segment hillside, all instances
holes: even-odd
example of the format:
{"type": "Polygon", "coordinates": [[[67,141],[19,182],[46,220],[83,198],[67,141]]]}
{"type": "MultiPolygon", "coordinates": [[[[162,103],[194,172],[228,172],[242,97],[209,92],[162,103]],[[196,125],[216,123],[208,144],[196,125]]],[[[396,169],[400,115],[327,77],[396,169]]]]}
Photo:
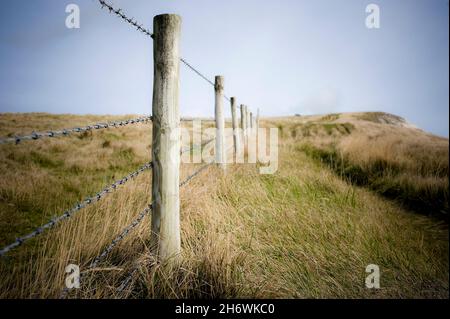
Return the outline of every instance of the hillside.
{"type": "Polygon", "coordinates": [[[303,151],[314,159],[326,164],[339,176],[354,184],[367,187],[388,198],[393,199],[402,204],[407,208],[423,214],[433,216],[448,221],[448,173],[449,157],[448,148],[449,144],[448,139],[432,135],[419,129],[402,118],[391,114],[376,112],[370,113],[351,113],[331,114],[320,116],[309,116],[284,119],[278,119],[268,123],[279,128],[285,138],[291,139],[301,147],[303,151]]]}
{"type": "MultiPolygon", "coordinates": [[[[421,131],[397,116],[381,113],[349,113],[318,116],[262,119],[261,127],[278,127],[280,138],[278,171],[273,175],[260,175],[255,164],[231,165],[225,174],[212,165],[181,190],[182,264],[170,268],[156,263],[148,253],[150,217],[148,217],[108,255],[107,260],[86,274],[82,289],[69,294],[68,298],[233,298],[237,297],[282,298],[448,298],[449,279],[448,266],[448,140],[421,131]],[[381,290],[367,289],[364,284],[367,264],[378,264],[381,271],[381,290]],[[129,289],[119,293],[116,288],[132,269],[136,269],[129,289]]],[[[59,138],[26,142],[16,145],[0,145],[0,247],[31,230],[82,199],[137,168],[149,160],[151,145],[151,125],[137,124],[126,128],[115,128],[59,138]]],[[[21,247],[0,260],[0,296],[4,298],[58,298],[64,285],[65,268],[70,262],[85,268],[149,202],[151,173],[144,172],[117,191],[21,247]]],[[[111,117],[35,114],[0,114],[0,137],[31,133],[32,128],[42,131],[133,117],[129,116],[111,117]]],[[[199,164],[182,164],[182,179],[189,175],[199,164]]]]}

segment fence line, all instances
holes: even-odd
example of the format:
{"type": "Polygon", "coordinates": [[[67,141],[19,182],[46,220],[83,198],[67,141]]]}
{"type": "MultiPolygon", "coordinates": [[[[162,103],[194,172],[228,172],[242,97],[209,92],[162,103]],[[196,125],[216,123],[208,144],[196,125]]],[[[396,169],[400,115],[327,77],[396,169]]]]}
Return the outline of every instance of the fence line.
{"type": "MultiPolygon", "coordinates": [[[[148,116],[139,118],[117,121],[106,123],[98,123],[81,127],[77,127],[68,129],[56,130],[52,130],[45,132],[34,132],[29,135],[18,136],[12,137],[8,137],[0,138],[0,145],[5,144],[15,143],[16,145],[21,143],[23,141],[32,141],[44,138],[58,137],[63,136],[69,136],[74,133],[80,133],[88,131],[100,130],[114,127],[115,128],[123,127],[131,124],[144,123],[152,122],[152,116],[148,116]]],[[[187,117],[180,118],[180,122],[189,122],[198,119],[196,118],[187,117]]],[[[208,119],[208,121],[213,121],[213,119],[208,119]]]]}
{"type": "MultiPolygon", "coordinates": [[[[127,236],[131,230],[135,228],[143,219],[147,215],[150,213],[153,205],[149,204],[138,216],[132,223],[125,227],[121,233],[113,239],[113,241],[96,257],[92,261],[85,271],[80,274],[80,281],[83,274],[94,268],[96,268],[101,261],[103,259],[113,250],[115,246],[127,236]]],[[[186,185],[195,177],[208,167],[214,163],[208,163],[203,165],[197,170],[192,174],[188,176],[185,180],[181,182],[179,186],[182,187],[186,185]]],[[[64,299],[67,295],[69,289],[64,288],[62,293],[60,297],[64,299]]],[[[123,282],[131,280],[126,278],[120,285],[119,288],[127,284],[123,282]]]]}
{"type": "MultiPolygon", "coordinates": [[[[121,282],[116,290],[120,293],[124,291],[128,286],[134,276],[138,270],[140,265],[136,265],[133,269],[121,282]]],[[[207,163],[201,167],[196,171],[185,179],[181,184],[180,182],[180,187],[184,186],[187,184],[195,177],[208,167],[214,163],[207,163]]]]}
{"type": "Polygon", "coordinates": [[[82,127],[77,127],[68,129],[56,130],[44,132],[33,132],[31,135],[17,136],[9,138],[4,138],[0,139],[0,144],[14,143],[18,144],[23,141],[28,140],[36,140],[47,137],[67,136],[73,133],[78,133],[95,130],[104,129],[112,127],[120,127],[125,126],[130,124],[143,123],[148,122],[152,120],[152,116],[148,116],[139,118],[105,123],[99,123],[82,127]]]}
{"type": "MultiPolygon", "coordinates": [[[[138,24],[138,22],[133,20],[135,18],[129,18],[124,14],[122,9],[116,9],[110,4],[103,0],[97,0],[100,4],[102,9],[107,8],[109,12],[115,14],[126,22],[135,27],[139,31],[140,31],[154,39],[154,35],[150,31],[142,27],[142,24],[138,24]]],[[[191,65],[186,59],[180,57],[180,61],[199,76],[207,82],[213,86],[214,86],[214,83],[204,75],[196,68],[191,65]]],[[[224,98],[230,101],[230,98],[225,95],[224,94],[224,98]]]]}
{"type": "MultiPolygon", "coordinates": [[[[128,181],[135,177],[144,171],[148,169],[152,168],[152,162],[149,162],[140,167],[137,171],[131,173],[119,180],[111,184],[95,195],[87,198],[83,201],[75,205],[75,206],[58,217],[50,220],[49,222],[37,228],[33,231],[25,235],[18,238],[12,243],[0,249],[0,257],[4,255],[16,247],[20,246],[26,241],[38,236],[42,233],[47,229],[51,228],[59,222],[72,216],[76,212],[84,208],[90,204],[97,202],[104,197],[104,195],[111,193],[112,190],[116,190],[117,187],[123,185],[128,181]]],[[[198,145],[194,145],[180,153],[182,154],[186,152],[190,152],[195,149],[198,145]]],[[[200,145],[201,148],[213,141],[215,139],[210,139],[200,145]]]]}
{"type": "MultiPolygon", "coordinates": [[[[116,290],[117,290],[117,292],[121,293],[126,289],[139,268],[139,265],[136,265],[133,269],[121,282],[116,290]]],[[[192,174],[185,179],[181,184],[180,182],[180,187],[184,186],[187,184],[195,177],[208,167],[214,164],[215,163],[208,163],[202,166],[192,174]]],[[[232,147],[234,146],[227,148],[227,153],[232,147]]]]}
{"type": "Polygon", "coordinates": [[[142,24],[139,25],[137,21],[134,21],[134,18],[129,18],[123,13],[122,9],[114,9],[114,7],[106,2],[107,1],[99,0],[98,1],[100,4],[102,9],[107,8],[108,9],[110,13],[114,13],[115,14],[131,25],[135,27],[139,31],[153,38],[153,34],[148,30],[142,27],[142,24]]]}
{"type": "MultiPolygon", "coordinates": [[[[152,205],[150,204],[140,213],[138,215],[132,222],[132,223],[125,227],[120,234],[116,236],[110,244],[97,256],[93,259],[85,271],[81,272],[79,277],[80,283],[84,274],[93,269],[97,267],[97,266],[101,261],[103,259],[113,250],[115,246],[127,236],[130,232],[133,229],[137,226],[152,209],[152,205]]],[[[61,291],[60,299],[65,299],[69,291],[70,290],[66,287],[61,291]]]]}
{"type": "MultiPolygon", "coordinates": [[[[165,238],[166,242],[157,241],[158,251],[158,257],[163,261],[178,254],[180,249],[179,206],[179,189],[187,184],[210,165],[217,164],[225,168],[225,157],[230,148],[225,151],[224,120],[222,97],[231,103],[234,153],[242,152],[248,142],[249,130],[257,129],[259,118],[259,110],[256,122],[247,106],[241,104],[241,125],[243,130],[242,149],[238,144],[237,138],[238,122],[236,112],[235,97],[229,98],[223,93],[224,78],[220,76],[215,77],[216,83],[214,83],[184,59],[179,56],[179,35],[181,27],[181,20],[179,16],[170,14],[155,16],[154,23],[156,32],[153,34],[132,18],[128,18],[121,9],[116,9],[104,0],[98,0],[101,6],[136,28],[137,30],[154,39],[154,64],[155,72],[153,98],[153,115],[135,119],[108,123],[100,123],[83,127],[46,132],[0,139],[0,144],[15,142],[16,144],[26,140],[35,140],[46,137],[65,136],[69,134],[152,121],[153,127],[153,133],[152,162],[147,163],[136,171],[105,188],[94,196],[89,197],[66,212],[28,234],[19,238],[14,242],[0,250],[0,257],[26,241],[35,237],[87,206],[98,201],[113,190],[148,169],[153,168],[152,189],[152,204],[149,205],[89,264],[87,271],[95,268],[114,248],[121,241],[143,220],[146,215],[152,212],[152,238],[165,238]],[[184,119],[180,118],[178,106],[178,89],[179,63],[174,65],[174,60],[181,62],[208,83],[212,85],[215,91],[215,108],[216,136],[202,144],[201,147],[215,140],[217,145],[215,162],[205,164],[179,184],[179,169],[180,157],[184,152],[179,145],[179,140],[173,140],[172,135],[184,119]],[[161,227],[160,217],[164,215],[165,222],[170,219],[169,225],[176,225],[177,229],[169,229],[164,227],[165,234],[160,233],[161,227]],[[180,148],[180,153],[172,153],[172,145],[180,148]],[[177,202],[168,204],[167,198],[177,202]],[[220,160],[216,155],[220,152],[220,160]],[[173,185],[173,181],[177,181],[177,185],[173,185]],[[162,203],[167,206],[162,207],[162,203]]],[[[132,271],[122,282],[118,289],[123,291],[131,280],[136,271],[132,271]]],[[[63,291],[63,296],[70,290],[66,288],[63,291]]],[[[193,146],[188,151],[192,150],[197,146],[193,146]]]]}
{"type": "Polygon", "coordinates": [[[119,180],[106,187],[101,191],[95,195],[87,198],[83,201],[75,205],[75,206],[58,217],[52,219],[47,223],[39,227],[32,232],[28,234],[18,238],[12,243],[8,245],[0,250],[0,256],[2,256],[11,250],[22,245],[26,241],[35,237],[42,233],[47,229],[51,228],[61,221],[68,218],[73,216],[73,214],[89,205],[99,201],[101,199],[106,195],[110,193],[114,190],[119,186],[124,184],[146,170],[152,168],[152,164],[153,163],[149,162],[140,167],[139,169],[131,173],[119,180]]]}

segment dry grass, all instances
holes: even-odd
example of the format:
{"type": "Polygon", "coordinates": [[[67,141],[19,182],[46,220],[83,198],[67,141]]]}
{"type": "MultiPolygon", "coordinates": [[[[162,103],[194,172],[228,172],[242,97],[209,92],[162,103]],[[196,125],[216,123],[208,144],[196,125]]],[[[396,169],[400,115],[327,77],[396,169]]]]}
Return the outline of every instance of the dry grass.
{"type": "Polygon", "coordinates": [[[364,185],[389,198],[397,200],[409,209],[448,220],[448,203],[449,195],[448,188],[449,160],[448,139],[431,135],[415,128],[398,116],[377,112],[371,113],[354,113],[305,118],[300,121],[291,120],[277,121],[277,125],[282,126],[286,137],[294,139],[306,153],[330,166],[339,175],[358,185],[364,185]]]}
{"type": "MultiPolygon", "coordinates": [[[[366,189],[350,184],[306,155],[299,145],[298,137],[288,134],[281,141],[278,173],[266,176],[259,175],[255,165],[233,165],[224,176],[216,167],[210,167],[181,191],[182,258],[179,264],[169,266],[157,264],[148,252],[150,216],[146,218],[108,257],[100,266],[85,277],[82,289],[70,293],[69,298],[233,298],[237,297],[256,298],[392,298],[448,298],[448,226],[432,219],[412,213],[366,189]],[[377,263],[381,269],[381,290],[367,290],[364,285],[366,264],[377,263]],[[116,291],[121,280],[136,266],[138,270],[129,289],[122,293],[116,291]]],[[[149,159],[150,125],[140,125],[99,131],[83,138],[71,137],[13,145],[1,146],[0,215],[1,245],[45,221],[55,213],[63,211],[82,198],[98,191],[101,187],[133,170],[149,159]]],[[[57,298],[64,284],[64,267],[71,262],[83,268],[149,203],[151,173],[141,175],[101,201],[0,260],[0,298],[57,298]]],[[[42,130],[90,123],[98,118],[38,116],[22,115],[29,118],[27,125],[42,130]]],[[[19,115],[1,115],[0,133],[16,132],[12,119],[22,122],[19,115]]],[[[332,126],[332,135],[319,128],[324,146],[338,134],[332,126]]],[[[186,177],[197,165],[183,164],[181,176],[186,177]]],[[[343,116],[332,116],[335,121],[350,122],[343,116]]],[[[17,124],[21,133],[29,133],[27,127],[17,124]]],[[[441,169],[439,165],[427,163],[435,172],[441,169]]],[[[285,121],[276,121],[287,132],[285,121]]],[[[351,123],[358,131],[358,120],[351,123]]]]}

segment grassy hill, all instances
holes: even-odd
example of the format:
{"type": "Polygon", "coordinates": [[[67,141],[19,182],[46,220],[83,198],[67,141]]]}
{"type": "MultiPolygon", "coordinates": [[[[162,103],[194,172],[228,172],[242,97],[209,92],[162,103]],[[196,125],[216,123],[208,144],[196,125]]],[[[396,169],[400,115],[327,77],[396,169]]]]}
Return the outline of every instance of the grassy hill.
{"type": "MultiPolygon", "coordinates": [[[[254,164],[232,165],[225,176],[215,167],[208,168],[181,191],[182,260],[180,265],[169,267],[157,264],[148,252],[150,216],[109,254],[107,260],[85,275],[81,290],[69,294],[69,298],[182,298],[240,297],[279,298],[448,298],[448,140],[421,131],[397,116],[381,113],[350,113],[319,116],[263,119],[261,125],[280,129],[279,168],[275,175],[260,175],[254,164]],[[381,273],[381,289],[373,290],[364,287],[367,264],[379,264],[381,273]],[[137,269],[130,288],[122,293],[115,289],[132,269],[137,269]]],[[[0,145],[0,247],[70,207],[75,203],[134,170],[150,159],[151,125],[138,124],[122,128],[115,128],[67,137],[27,142],[17,145],[0,145]]],[[[82,271],[150,201],[150,172],[146,172],[113,193],[0,260],[0,297],[46,298],[59,296],[64,285],[65,267],[70,263],[79,264],[82,271]]],[[[39,114],[2,114],[0,118],[0,136],[7,136],[94,123],[100,121],[130,118],[134,116],[107,117],[39,114]]],[[[198,164],[182,164],[182,179],[194,171],[198,164]]]]}
{"type": "Polygon", "coordinates": [[[373,112],[371,113],[348,113],[285,119],[270,122],[271,125],[277,125],[285,137],[294,140],[305,153],[314,159],[326,164],[341,177],[354,184],[365,186],[388,198],[394,199],[403,204],[406,208],[425,214],[448,220],[448,181],[449,165],[448,148],[449,144],[448,139],[429,134],[413,126],[400,117],[385,113],[373,112]]]}

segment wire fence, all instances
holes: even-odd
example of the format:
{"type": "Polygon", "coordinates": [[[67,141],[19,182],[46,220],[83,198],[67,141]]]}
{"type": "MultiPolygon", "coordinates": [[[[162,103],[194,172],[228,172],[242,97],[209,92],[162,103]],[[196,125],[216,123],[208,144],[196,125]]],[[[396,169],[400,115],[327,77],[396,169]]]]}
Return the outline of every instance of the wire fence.
{"type": "MultiPolygon", "coordinates": [[[[128,18],[125,14],[121,8],[115,8],[110,4],[103,0],[97,0],[100,4],[102,9],[104,8],[108,10],[112,14],[114,14],[119,17],[124,21],[134,27],[139,31],[152,38],[153,38],[153,34],[149,30],[142,27],[142,24],[140,24],[132,18],[128,18]]],[[[184,58],[180,58],[180,61],[187,67],[208,83],[213,86],[215,86],[213,82],[184,58]]],[[[230,102],[230,98],[225,95],[224,94],[224,98],[230,102]]]]}
{"type": "MultiPolygon", "coordinates": [[[[118,243],[125,239],[132,229],[133,229],[143,220],[145,216],[151,213],[152,205],[153,204],[149,204],[129,225],[125,227],[121,233],[115,237],[112,241],[99,255],[95,257],[84,272],[80,273],[80,282],[82,281],[82,277],[90,270],[97,267],[102,260],[114,249],[118,243]]],[[[193,173],[180,183],[180,187],[187,185],[192,179],[198,175],[204,170],[214,163],[208,163],[203,165],[193,173]]],[[[117,289],[120,293],[124,290],[131,280],[137,270],[137,267],[122,281],[117,289]]],[[[64,288],[60,298],[65,299],[69,291],[69,288],[64,288]]]]}
{"type": "Polygon", "coordinates": [[[114,127],[116,128],[126,126],[131,124],[144,123],[152,121],[152,116],[147,116],[139,118],[105,123],[99,123],[91,125],[66,129],[57,130],[53,130],[45,132],[34,132],[29,135],[18,136],[5,138],[0,138],[0,144],[14,143],[17,144],[21,143],[23,141],[32,140],[36,140],[44,138],[51,138],[61,136],[69,136],[70,134],[103,129],[114,127]]]}
{"type": "MultiPolygon", "coordinates": [[[[121,282],[116,290],[119,294],[123,293],[128,287],[132,280],[134,276],[135,276],[139,269],[139,264],[137,264],[128,274],[121,282]]],[[[203,171],[213,164],[214,163],[208,163],[203,165],[197,170],[192,174],[187,177],[182,183],[181,181],[180,187],[187,185],[192,179],[198,175],[203,171]]]]}
{"type": "MultiPolygon", "coordinates": [[[[48,222],[38,227],[31,232],[20,237],[8,245],[0,249],[0,257],[4,256],[12,250],[52,228],[64,220],[68,219],[84,208],[99,201],[142,173],[153,168],[153,162],[148,162],[143,165],[133,172],[107,186],[97,193],[76,204],[71,208],[48,222]]],[[[44,132],[34,132],[28,135],[0,138],[0,144],[18,144],[24,141],[30,141],[63,136],[68,136],[74,133],[79,133],[110,128],[116,128],[139,123],[147,123],[152,122],[153,118],[151,115],[138,118],[90,125],[44,132]]],[[[80,281],[91,270],[97,267],[121,241],[125,239],[131,231],[137,227],[147,215],[152,212],[153,205],[149,203],[135,218],[132,222],[128,225],[90,262],[86,270],[80,274],[80,281]]],[[[97,0],[101,7],[107,10],[121,19],[147,36],[154,38],[154,35],[147,29],[133,18],[129,18],[122,9],[115,8],[109,3],[103,0],[97,0]]],[[[180,188],[186,186],[189,182],[215,162],[211,162],[203,165],[195,171],[179,184],[180,188]]],[[[215,88],[215,84],[207,77],[183,58],[179,61],[185,65],[196,74],[215,88]]],[[[120,293],[127,288],[136,272],[138,268],[134,268],[122,281],[117,289],[120,293]]],[[[201,148],[217,139],[216,137],[204,141],[199,145],[194,145],[189,148],[180,150],[180,155],[201,148]]],[[[66,298],[70,288],[64,288],[61,294],[60,298],[66,298]]],[[[181,118],[180,121],[187,121],[192,119],[181,118]]],[[[230,100],[227,96],[223,94],[224,99],[230,100]]]]}
{"type": "Polygon", "coordinates": [[[114,14],[119,17],[124,21],[136,28],[136,29],[144,34],[153,38],[153,34],[147,29],[142,27],[142,24],[137,24],[139,23],[133,19],[135,18],[130,18],[126,16],[122,10],[123,9],[116,9],[110,4],[105,1],[101,0],[97,0],[100,4],[102,9],[107,9],[112,14],[114,14]]]}
{"type": "Polygon", "coordinates": [[[120,186],[123,185],[143,172],[153,167],[151,162],[142,166],[137,170],[131,173],[119,180],[106,187],[102,190],[96,194],[87,198],[83,201],[74,205],[71,209],[66,211],[62,214],[57,217],[52,219],[47,223],[37,228],[33,231],[23,236],[18,238],[12,243],[4,247],[0,251],[0,256],[4,255],[13,249],[20,246],[25,242],[41,234],[46,230],[54,226],[63,220],[67,219],[71,217],[77,212],[82,209],[90,205],[99,201],[103,198],[108,194],[115,190],[120,186]]]}

